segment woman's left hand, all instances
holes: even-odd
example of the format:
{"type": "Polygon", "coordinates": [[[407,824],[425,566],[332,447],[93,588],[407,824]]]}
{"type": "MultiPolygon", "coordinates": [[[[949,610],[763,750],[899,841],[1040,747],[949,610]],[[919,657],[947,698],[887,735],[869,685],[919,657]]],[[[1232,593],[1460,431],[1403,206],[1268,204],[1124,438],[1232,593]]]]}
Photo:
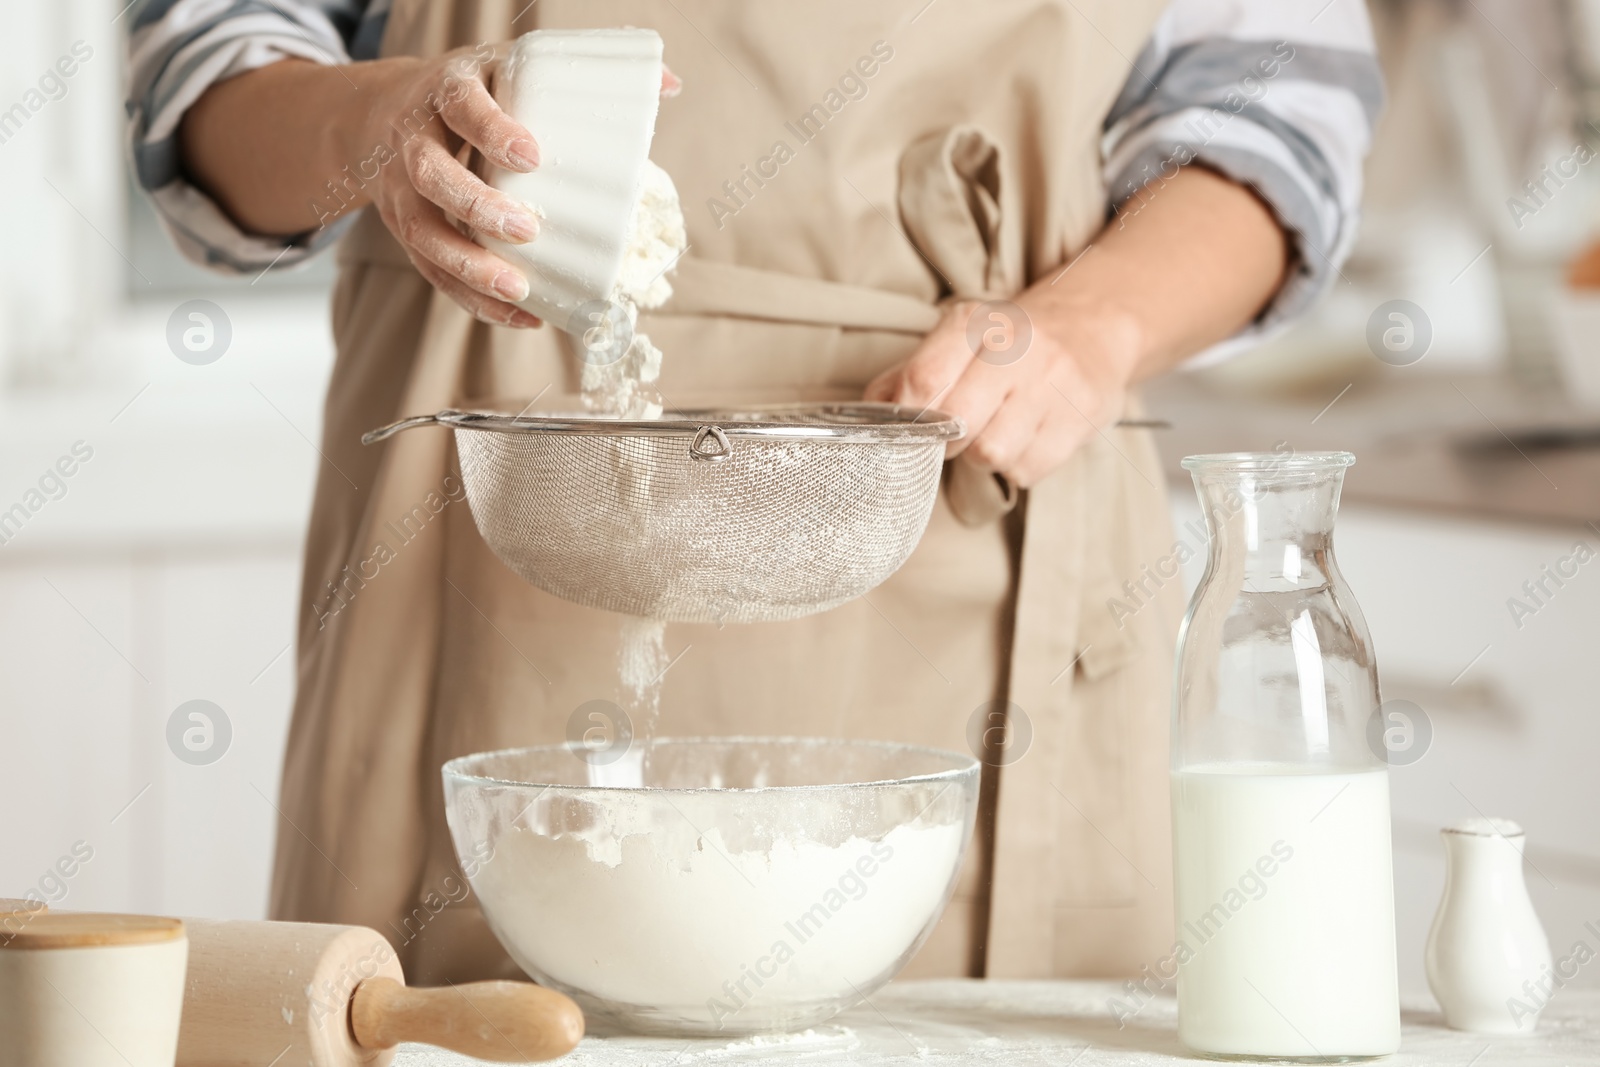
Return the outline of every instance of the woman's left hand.
{"type": "Polygon", "coordinates": [[[875,378],[866,388],[866,399],[893,402],[919,409],[933,407],[964,418],[968,434],[948,447],[949,457],[965,452],[980,466],[999,473],[1026,489],[1062,467],[1084,441],[1122,416],[1127,390],[1141,356],[1141,331],[1133,317],[1107,305],[1023,293],[1015,303],[963,301],[953,304],[908,360],[875,378]]]}

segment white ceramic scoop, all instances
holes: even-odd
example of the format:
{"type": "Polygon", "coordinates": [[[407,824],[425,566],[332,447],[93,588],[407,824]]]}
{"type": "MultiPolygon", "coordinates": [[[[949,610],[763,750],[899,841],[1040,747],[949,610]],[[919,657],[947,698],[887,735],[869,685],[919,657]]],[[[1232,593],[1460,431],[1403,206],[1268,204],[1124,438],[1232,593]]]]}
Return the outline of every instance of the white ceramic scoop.
{"type": "Polygon", "coordinates": [[[512,245],[479,234],[477,241],[523,271],[531,291],[520,307],[564,330],[575,311],[586,302],[610,299],[620,276],[654,129],[662,77],[662,40],[654,31],[641,29],[536,30],[519,38],[498,76],[495,93],[501,107],[530,130],[539,146],[540,166],[529,174],[490,168],[488,183],[532,206],[541,219],[539,237],[524,245],[512,245]]]}

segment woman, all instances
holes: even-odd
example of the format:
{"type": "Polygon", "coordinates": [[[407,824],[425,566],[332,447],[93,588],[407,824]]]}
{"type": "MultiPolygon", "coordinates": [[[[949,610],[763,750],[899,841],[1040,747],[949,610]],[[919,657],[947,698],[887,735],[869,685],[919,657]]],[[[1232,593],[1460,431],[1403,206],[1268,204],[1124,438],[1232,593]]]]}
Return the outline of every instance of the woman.
{"type": "Polygon", "coordinates": [[[1003,722],[1015,743],[987,765],[979,834],[954,901],[913,971],[1012,977],[1132,973],[1171,944],[1165,717],[1180,585],[1148,570],[1173,549],[1159,466],[1148,431],[1113,426],[1138,411],[1133,386],[1209,350],[1208,359],[1295,316],[1329,281],[1353,238],[1360,166],[1381,92],[1360,1],[1012,0],[987,4],[756,4],[465,0],[280,0],[271,4],[149,0],[133,16],[130,106],[139,174],[184,250],[217,268],[250,272],[297,263],[342,236],[333,318],[337,345],[303,588],[297,701],[285,772],[272,908],[275,918],[368,923],[391,934],[413,979],[429,983],[512,970],[460,886],[442,814],[438,765],[462,752],[561,740],[575,708],[616,694],[620,618],[563,603],[515,579],[483,546],[459,497],[448,434],[413,433],[364,449],[363,430],[473,398],[572,394],[577,374],[565,340],[508,303],[523,295],[521,276],[462,235],[457,223],[515,242],[538,241],[536,220],[458,163],[462,145],[511,170],[538,166],[538,140],[492,104],[495,45],[533,28],[642,24],[660,31],[682,94],[664,103],[651,156],[676,180],[691,243],[674,276],[675,298],[640,324],[666,353],[661,388],[670,405],[862,397],[937,406],[967,419],[926,537],[903,569],[870,595],[824,615],[771,626],[671,626],[660,731],[671,734],[822,734],[890,738],[958,749],[1003,722]]]}

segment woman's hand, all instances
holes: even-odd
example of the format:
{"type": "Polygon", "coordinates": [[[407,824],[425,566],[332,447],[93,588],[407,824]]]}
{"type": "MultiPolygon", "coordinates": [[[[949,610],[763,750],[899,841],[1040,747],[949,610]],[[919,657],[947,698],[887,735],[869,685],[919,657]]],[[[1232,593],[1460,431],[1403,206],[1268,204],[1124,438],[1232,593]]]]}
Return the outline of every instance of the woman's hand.
{"type": "MultiPolygon", "coordinates": [[[[539,165],[539,148],[529,131],[498,108],[488,88],[507,48],[484,45],[431,58],[396,57],[332,67],[296,59],[284,60],[215,84],[184,114],[180,147],[188,176],[215,199],[243,230],[257,235],[303,235],[372,202],[417,269],[428,281],[485,322],[516,327],[539,326],[538,318],[512,305],[528,295],[522,273],[463,234],[457,224],[517,245],[537,238],[539,220],[525,204],[488,186],[458,160],[467,145],[508,171],[530,171],[539,165]]],[[[680,81],[663,69],[662,96],[676,95],[680,81]]]]}
{"type": "Polygon", "coordinates": [[[1251,190],[1199,166],[1188,166],[1129,204],[1080,255],[1018,296],[1015,303],[954,306],[907,361],[868,384],[867,398],[946,410],[967,420],[968,436],[950,445],[951,456],[965,451],[982,466],[1002,473],[1023,487],[1032,486],[1062,466],[1083,442],[1121,417],[1129,385],[1164,372],[1250,323],[1281,285],[1289,267],[1289,239],[1270,210],[1251,190]]]}
{"type": "MultiPolygon", "coordinates": [[[[493,324],[523,328],[541,325],[537,318],[513,305],[528,296],[528,283],[520,271],[460,233],[454,222],[515,245],[536,239],[540,220],[524,203],[487,185],[458,160],[463,146],[470,145],[492,164],[508,170],[528,173],[539,166],[539,148],[529,131],[500,108],[488,88],[506,50],[482,45],[427,59],[396,59],[375,97],[357,144],[380,144],[387,134],[396,157],[390,166],[381,166],[371,198],[383,221],[424,278],[482,320],[493,324]]],[[[677,95],[682,83],[663,67],[662,96],[677,95]]]]}
{"type": "Polygon", "coordinates": [[[948,446],[948,456],[965,453],[981,467],[1004,475],[1023,488],[1032,486],[1062,466],[1085,440],[1121,416],[1127,389],[1141,357],[1141,335],[1135,319],[1112,306],[1088,302],[1061,307],[1027,292],[1015,302],[960,302],[950,307],[941,321],[906,362],[889,370],[867,385],[866,399],[896,402],[919,409],[933,407],[964,418],[968,435],[948,446]]]}
{"type": "Polygon", "coordinates": [[[537,238],[539,218],[521,201],[495,190],[458,161],[462,147],[470,145],[492,164],[523,173],[539,166],[539,148],[530,133],[498,107],[487,85],[498,59],[492,49],[482,46],[427,59],[399,58],[381,62],[385,69],[363,89],[371,93],[363,119],[347,149],[378,159],[377,177],[369,181],[367,191],[380,217],[423,277],[482,321],[504,326],[531,327],[539,325],[539,319],[513,305],[528,296],[528,284],[521,272],[462,233],[455,223],[517,245],[537,238]]]}

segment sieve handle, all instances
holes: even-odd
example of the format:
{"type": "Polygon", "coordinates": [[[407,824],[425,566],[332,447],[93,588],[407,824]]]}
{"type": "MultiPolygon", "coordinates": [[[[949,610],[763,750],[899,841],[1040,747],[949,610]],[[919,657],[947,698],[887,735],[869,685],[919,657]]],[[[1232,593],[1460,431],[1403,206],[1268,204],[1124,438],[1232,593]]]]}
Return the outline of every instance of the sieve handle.
{"type": "Polygon", "coordinates": [[[689,448],[689,457],[695,461],[720,462],[732,457],[731,442],[722,428],[715,425],[702,425],[696,433],[689,448]],[[708,447],[708,442],[714,442],[714,447],[708,447]]]}
{"type": "Polygon", "coordinates": [[[365,446],[381,442],[396,434],[405,430],[421,426],[440,423],[437,415],[421,415],[406,418],[368,432],[362,436],[361,441],[365,446]]]}

